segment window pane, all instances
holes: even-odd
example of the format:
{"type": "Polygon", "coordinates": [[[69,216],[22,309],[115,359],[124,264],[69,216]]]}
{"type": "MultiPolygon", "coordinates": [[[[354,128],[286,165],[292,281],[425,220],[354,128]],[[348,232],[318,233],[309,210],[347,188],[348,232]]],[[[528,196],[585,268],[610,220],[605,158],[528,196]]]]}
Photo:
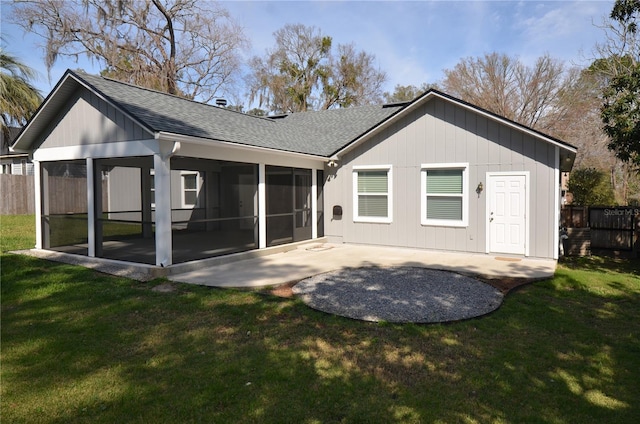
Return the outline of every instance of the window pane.
{"type": "Polygon", "coordinates": [[[459,169],[457,170],[444,169],[440,170],[427,170],[427,194],[463,194],[462,179],[463,171],[459,169]]]}
{"type": "Polygon", "coordinates": [[[183,175],[184,181],[184,188],[187,189],[195,190],[197,188],[196,181],[197,181],[196,174],[191,174],[187,175],[183,175]]]}
{"type": "Polygon", "coordinates": [[[427,196],[427,219],[459,220],[462,220],[462,197],[433,197],[427,196]]]}
{"type": "Polygon", "coordinates": [[[388,203],[387,196],[378,196],[358,195],[358,215],[361,217],[388,217],[388,203]]]}
{"type": "Polygon", "coordinates": [[[358,193],[388,193],[387,172],[385,169],[384,171],[362,171],[358,172],[358,193]]]}
{"type": "Polygon", "coordinates": [[[197,192],[195,191],[185,191],[184,194],[184,201],[185,205],[196,205],[197,197],[197,192]]]}

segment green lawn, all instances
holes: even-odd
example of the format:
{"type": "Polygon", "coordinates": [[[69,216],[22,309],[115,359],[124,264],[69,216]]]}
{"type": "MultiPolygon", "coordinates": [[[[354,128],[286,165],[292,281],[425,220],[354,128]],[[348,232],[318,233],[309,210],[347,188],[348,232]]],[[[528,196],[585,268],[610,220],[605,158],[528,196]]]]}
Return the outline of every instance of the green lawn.
{"type": "MultiPolygon", "coordinates": [[[[483,318],[445,325],[397,325],[360,322],[312,311],[299,301],[256,292],[175,285],[175,292],[165,293],[150,290],[165,280],[144,283],[103,275],[87,269],[4,253],[1,258],[2,280],[1,372],[0,411],[3,423],[180,423],[185,422],[226,423],[494,423],[640,423],[640,261],[620,262],[595,258],[571,261],[559,267],[556,278],[530,285],[508,295],[501,309],[483,318]]],[[[1,250],[32,247],[33,217],[1,217],[1,250]]]]}

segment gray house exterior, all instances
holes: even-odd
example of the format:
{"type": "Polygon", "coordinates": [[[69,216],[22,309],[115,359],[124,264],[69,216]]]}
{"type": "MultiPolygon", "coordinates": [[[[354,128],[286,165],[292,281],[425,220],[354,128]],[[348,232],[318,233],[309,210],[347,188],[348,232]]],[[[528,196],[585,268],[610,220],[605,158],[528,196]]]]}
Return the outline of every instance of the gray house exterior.
{"type": "Polygon", "coordinates": [[[36,248],[94,257],[145,263],[159,267],[251,250],[257,250],[309,240],[381,245],[475,253],[557,258],[560,197],[560,172],[570,170],[577,150],[570,145],[433,90],[408,103],[300,113],[268,118],[251,116],[90,75],[68,71],[14,142],[13,149],[33,155],[36,184],[36,248]],[[73,199],[65,195],[70,187],[86,187],[86,211],[72,208],[73,199]]]}

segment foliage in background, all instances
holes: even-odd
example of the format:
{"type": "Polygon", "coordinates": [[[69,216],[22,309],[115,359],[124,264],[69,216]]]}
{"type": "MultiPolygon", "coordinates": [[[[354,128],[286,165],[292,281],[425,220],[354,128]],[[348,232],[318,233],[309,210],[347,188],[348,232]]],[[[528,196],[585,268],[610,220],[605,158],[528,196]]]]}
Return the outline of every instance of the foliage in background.
{"type": "Polygon", "coordinates": [[[600,68],[609,78],[603,92],[604,99],[601,109],[601,116],[605,132],[610,138],[609,148],[613,151],[619,159],[632,165],[636,172],[640,172],[640,27],[640,0],[616,0],[608,20],[603,26],[607,40],[596,47],[600,57],[598,64],[600,68]]]}
{"type": "Polygon", "coordinates": [[[575,72],[568,72],[562,62],[547,55],[538,58],[533,66],[526,66],[519,58],[493,52],[480,57],[462,59],[453,69],[445,70],[445,78],[441,85],[445,92],[480,107],[531,128],[546,132],[551,125],[562,116],[559,100],[563,89],[577,76],[575,72]]]}
{"type": "Polygon", "coordinates": [[[409,85],[405,86],[398,84],[394,87],[393,93],[385,92],[383,96],[386,103],[391,103],[412,101],[413,100],[427,91],[431,88],[437,88],[436,84],[432,84],[422,83],[419,88],[413,85],[409,85]]]}
{"type": "Polygon", "coordinates": [[[41,93],[33,86],[31,81],[37,77],[36,71],[21,62],[18,58],[7,53],[4,48],[0,48],[0,100],[1,130],[3,134],[3,142],[8,143],[10,139],[9,127],[19,127],[23,126],[40,105],[43,99],[41,93]]]}
{"type": "Polygon", "coordinates": [[[573,197],[572,204],[583,206],[613,206],[615,203],[615,198],[608,175],[600,170],[593,168],[582,168],[575,169],[571,172],[568,184],[568,190],[572,193],[573,197]]]}
{"type": "Polygon", "coordinates": [[[217,2],[185,0],[38,0],[16,2],[14,9],[14,18],[20,26],[41,36],[44,40],[46,66],[50,70],[59,56],[79,57],[84,55],[97,61],[105,68],[104,75],[127,82],[177,95],[208,102],[232,85],[241,65],[240,51],[248,44],[241,28],[217,2]]]}
{"type": "Polygon", "coordinates": [[[322,34],[320,29],[299,24],[288,24],[274,33],[275,46],[267,51],[263,57],[253,57],[250,62],[252,72],[248,79],[251,93],[250,103],[257,99],[260,107],[264,106],[272,112],[285,113],[354,106],[378,102],[381,96],[382,85],[386,79],[386,74],[375,67],[375,56],[363,51],[357,51],[353,44],[339,45],[334,49],[332,37],[322,34]]]}

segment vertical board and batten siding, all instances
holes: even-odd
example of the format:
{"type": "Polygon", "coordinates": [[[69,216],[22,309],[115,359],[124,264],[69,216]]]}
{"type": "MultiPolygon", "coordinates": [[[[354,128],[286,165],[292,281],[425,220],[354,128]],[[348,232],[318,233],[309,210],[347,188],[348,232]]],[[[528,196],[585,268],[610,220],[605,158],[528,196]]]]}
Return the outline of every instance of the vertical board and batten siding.
{"type": "Polygon", "coordinates": [[[152,137],[149,133],[121,112],[93,93],[83,88],[79,88],[65,107],[58,112],[57,119],[53,120],[41,138],[45,140],[38,148],[46,148],[63,147],[146,139],[152,137]]]}
{"type": "Polygon", "coordinates": [[[436,98],[429,101],[345,155],[338,171],[327,168],[327,173],[335,173],[334,177],[328,179],[325,192],[326,206],[341,205],[344,210],[343,219],[337,220],[327,213],[325,234],[336,241],[465,252],[485,253],[488,225],[486,214],[487,202],[487,172],[530,171],[529,190],[530,214],[527,219],[530,230],[529,256],[552,258],[556,248],[553,244],[555,183],[554,178],[555,146],[448,101],[436,98]],[[421,185],[421,164],[468,162],[469,188],[469,219],[467,227],[421,226],[421,185]],[[354,166],[371,166],[392,164],[393,182],[393,222],[389,224],[352,222],[353,208],[352,171],[354,166]],[[485,189],[479,196],[475,190],[480,181],[485,189]]]}

